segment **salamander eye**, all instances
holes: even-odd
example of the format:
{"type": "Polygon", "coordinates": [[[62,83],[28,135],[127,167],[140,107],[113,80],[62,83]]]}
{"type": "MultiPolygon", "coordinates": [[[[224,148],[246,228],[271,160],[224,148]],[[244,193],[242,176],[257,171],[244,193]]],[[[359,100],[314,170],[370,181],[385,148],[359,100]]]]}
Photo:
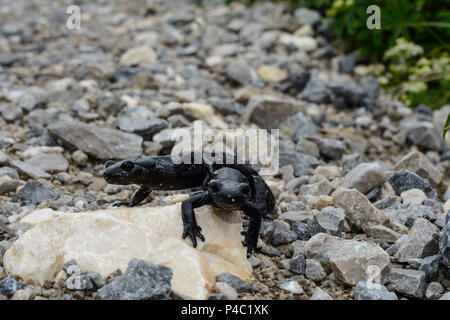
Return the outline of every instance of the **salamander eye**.
{"type": "Polygon", "coordinates": [[[108,160],[109,161],[106,161],[104,166],[106,167],[104,168],[107,168],[114,164],[115,162],[112,160],[108,160]]]}
{"type": "Polygon", "coordinates": [[[249,192],[250,191],[249,186],[247,183],[243,183],[239,185],[239,190],[241,194],[243,194],[247,195],[249,192]]]}
{"type": "Polygon", "coordinates": [[[121,169],[127,172],[130,172],[134,167],[134,163],[131,161],[124,161],[121,165],[121,169]]]}
{"type": "Polygon", "coordinates": [[[220,189],[220,182],[216,181],[218,180],[214,180],[210,182],[210,186],[212,191],[215,193],[217,193],[220,189]]]}

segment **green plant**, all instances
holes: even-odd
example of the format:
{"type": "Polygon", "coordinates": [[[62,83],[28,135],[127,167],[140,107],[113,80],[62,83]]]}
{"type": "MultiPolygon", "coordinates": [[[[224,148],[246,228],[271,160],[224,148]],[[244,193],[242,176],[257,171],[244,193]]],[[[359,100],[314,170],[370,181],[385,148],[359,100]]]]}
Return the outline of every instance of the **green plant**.
{"type": "Polygon", "coordinates": [[[433,50],[448,50],[450,46],[450,2],[443,0],[426,1],[422,0],[296,0],[290,1],[295,4],[318,9],[328,17],[333,19],[334,30],[337,36],[353,46],[360,49],[362,53],[370,56],[373,62],[382,59],[386,50],[395,45],[395,41],[401,37],[418,44],[422,46],[426,52],[433,50]],[[368,16],[366,9],[371,5],[379,5],[381,13],[381,29],[368,30],[366,24],[368,16]]]}

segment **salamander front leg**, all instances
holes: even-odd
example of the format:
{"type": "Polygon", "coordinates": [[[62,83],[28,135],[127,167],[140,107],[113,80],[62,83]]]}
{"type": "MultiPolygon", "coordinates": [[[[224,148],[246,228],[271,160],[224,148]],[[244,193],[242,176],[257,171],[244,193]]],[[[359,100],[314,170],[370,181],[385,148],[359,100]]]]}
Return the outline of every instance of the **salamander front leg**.
{"type": "Polygon", "coordinates": [[[136,206],[148,197],[152,190],[150,187],[144,186],[143,186],[134,194],[132,200],[130,201],[119,202],[112,205],[115,206],[125,206],[132,207],[136,206]]]}
{"type": "Polygon", "coordinates": [[[204,237],[201,233],[201,228],[197,224],[194,211],[193,209],[200,207],[206,204],[210,201],[210,197],[208,192],[197,192],[185,201],[182,204],[182,209],[183,231],[182,238],[184,239],[189,236],[193,244],[194,249],[197,245],[196,237],[200,237],[200,240],[205,241],[204,237]]]}

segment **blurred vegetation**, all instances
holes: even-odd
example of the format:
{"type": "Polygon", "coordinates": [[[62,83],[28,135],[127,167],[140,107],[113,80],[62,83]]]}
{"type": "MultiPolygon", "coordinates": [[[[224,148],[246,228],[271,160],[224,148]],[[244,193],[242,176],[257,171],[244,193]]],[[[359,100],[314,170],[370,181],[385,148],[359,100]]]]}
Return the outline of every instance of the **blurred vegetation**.
{"type": "MultiPolygon", "coordinates": [[[[357,49],[371,61],[370,72],[375,75],[380,84],[396,98],[402,100],[406,105],[414,107],[422,103],[434,108],[438,108],[450,102],[450,0],[283,0],[291,3],[295,7],[306,7],[319,10],[324,18],[332,24],[335,35],[346,44],[350,50],[357,49]],[[367,20],[371,14],[365,12],[370,5],[378,5],[381,10],[381,29],[369,30],[366,25],[367,20]]],[[[223,2],[232,2],[227,0],[223,2]]]]}

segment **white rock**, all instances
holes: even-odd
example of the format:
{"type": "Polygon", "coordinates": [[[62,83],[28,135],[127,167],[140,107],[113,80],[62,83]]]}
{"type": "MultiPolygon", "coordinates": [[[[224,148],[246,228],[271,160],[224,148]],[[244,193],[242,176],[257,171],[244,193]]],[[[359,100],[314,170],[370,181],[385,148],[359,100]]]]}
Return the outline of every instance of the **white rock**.
{"type": "Polygon", "coordinates": [[[240,212],[223,212],[207,206],[196,209],[196,217],[206,241],[199,241],[195,250],[189,239],[181,240],[182,229],[181,202],[170,206],[108,209],[91,212],[68,213],[54,211],[50,209],[36,210],[20,221],[29,224],[33,227],[22,235],[4,255],[4,266],[7,271],[29,283],[42,285],[47,280],[53,280],[61,269],[63,264],[72,259],[76,259],[81,269],[96,272],[105,277],[118,269],[124,271],[132,258],[143,259],[151,263],[162,264],[171,268],[175,272],[171,283],[174,290],[197,299],[205,299],[211,291],[217,274],[229,272],[244,280],[250,280],[252,269],[246,258],[246,251],[242,245],[240,212]]]}
{"type": "Polygon", "coordinates": [[[313,236],[305,245],[305,257],[318,260],[324,268],[333,271],[337,279],[349,285],[355,285],[360,281],[366,281],[370,274],[370,268],[377,268],[383,277],[387,273],[390,260],[389,255],[380,247],[373,243],[363,241],[349,240],[345,240],[322,233],[313,236]]]}
{"type": "Polygon", "coordinates": [[[334,300],[329,294],[320,288],[318,287],[316,287],[313,294],[310,298],[310,300],[334,300]]]}
{"type": "Polygon", "coordinates": [[[290,281],[280,284],[280,288],[287,291],[291,292],[295,294],[301,294],[304,292],[302,288],[297,281],[290,281]]]}
{"type": "Polygon", "coordinates": [[[279,43],[286,46],[293,45],[299,49],[300,50],[308,52],[315,50],[317,47],[317,42],[313,37],[307,36],[295,36],[290,34],[284,33],[286,34],[282,34],[279,38],[279,43]]]}
{"type": "Polygon", "coordinates": [[[448,212],[446,211],[450,210],[450,199],[448,200],[444,203],[443,208],[444,212],[448,212]]]}
{"type": "Polygon", "coordinates": [[[422,204],[427,198],[427,197],[423,191],[419,189],[412,189],[402,192],[400,196],[405,204],[410,203],[422,204]]]}
{"type": "Polygon", "coordinates": [[[238,294],[235,289],[231,287],[231,286],[224,282],[217,282],[215,285],[215,291],[224,295],[230,300],[235,300],[238,298],[238,294]]]}
{"type": "Polygon", "coordinates": [[[194,117],[198,119],[204,120],[207,124],[215,128],[226,129],[227,125],[221,118],[217,117],[215,112],[212,106],[204,104],[196,103],[183,103],[183,109],[187,110],[194,117]]]}
{"type": "Polygon", "coordinates": [[[30,158],[34,157],[38,155],[49,153],[63,153],[64,149],[61,147],[53,147],[43,146],[39,146],[37,147],[33,147],[28,149],[24,151],[23,156],[25,158],[30,158]]]}
{"type": "Polygon", "coordinates": [[[120,65],[125,66],[129,66],[141,63],[142,62],[146,63],[144,62],[150,63],[155,61],[156,57],[155,53],[154,52],[152,48],[145,46],[141,46],[143,47],[138,47],[132,48],[126,51],[121,57],[120,61],[120,65]]]}

